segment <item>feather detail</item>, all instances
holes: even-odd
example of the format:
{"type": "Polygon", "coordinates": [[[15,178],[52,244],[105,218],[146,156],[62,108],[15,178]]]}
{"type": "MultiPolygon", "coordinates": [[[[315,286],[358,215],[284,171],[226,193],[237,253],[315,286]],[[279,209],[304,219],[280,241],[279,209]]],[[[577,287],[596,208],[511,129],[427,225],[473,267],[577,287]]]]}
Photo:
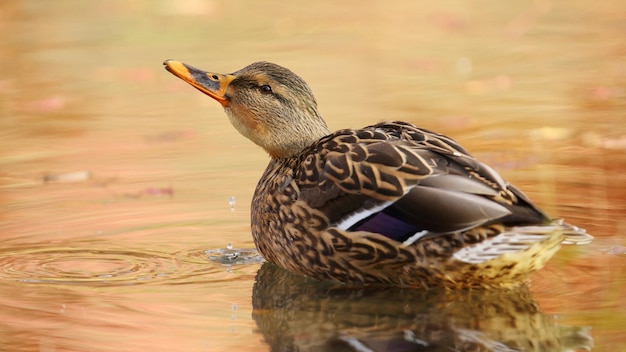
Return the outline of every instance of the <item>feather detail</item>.
{"type": "Polygon", "coordinates": [[[476,264],[495,259],[509,253],[514,253],[526,250],[533,245],[545,241],[554,232],[563,231],[557,226],[552,227],[540,226],[528,226],[524,227],[517,227],[511,228],[495,236],[473,245],[465,247],[455,252],[453,256],[456,259],[468,263],[476,264]]]}
{"type": "MultiPolygon", "coordinates": [[[[413,226],[415,231],[426,230],[437,233],[448,233],[465,230],[501,219],[505,219],[512,224],[538,223],[548,219],[545,215],[521,197],[515,195],[520,192],[513,188],[509,189],[507,183],[489,167],[479,162],[468,154],[452,140],[408,124],[392,122],[370,126],[359,130],[343,130],[326,137],[303,152],[304,161],[294,167],[300,190],[300,199],[323,211],[328,218],[340,228],[345,230],[360,221],[384,210],[393,218],[413,226]],[[345,202],[348,207],[344,212],[336,207],[332,208],[333,213],[325,212],[326,202],[343,203],[340,198],[346,196],[353,200],[353,195],[361,195],[361,205],[345,202]],[[319,193],[318,189],[324,189],[326,193],[319,193]]],[[[404,241],[406,236],[389,236],[404,241]]]]}
{"type": "Polygon", "coordinates": [[[559,219],[554,221],[554,224],[561,227],[564,233],[564,238],[562,242],[564,244],[584,245],[592,242],[593,236],[587,233],[586,230],[570,224],[566,223],[561,219],[559,219]]]}
{"type": "Polygon", "coordinates": [[[342,230],[346,230],[350,229],[357,223],[373,215],[380,214],[380,212],[389,206],[392,202],[384,202],[384,203],[377,205],[370,209],[362,208],[349,214],[346,216],[338,220],[333,226],[342,230]]]}

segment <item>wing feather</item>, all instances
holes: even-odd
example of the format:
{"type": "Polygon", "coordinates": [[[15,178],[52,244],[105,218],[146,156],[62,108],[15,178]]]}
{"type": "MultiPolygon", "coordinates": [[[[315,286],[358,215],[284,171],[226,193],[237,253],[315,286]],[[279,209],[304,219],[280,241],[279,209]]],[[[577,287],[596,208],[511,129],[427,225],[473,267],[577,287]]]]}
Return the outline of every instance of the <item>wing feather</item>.
{"type": "Polygon", "coordinates": [[[367,228],[401,241],[423,230],[433,233],[447,233],[464,230],[497,221],[509,221],[512,225],[536,224],[548,219],[520,191],[509,185],[492,169],[474,158],[450,138],[404,123],[391,122],[371,126],[358,130],[342,130],[326,137],[309,149],[297,167],[295,173],[300,191],[300,199],[322,211],[334,225],[338,224],[348,229],[367,228]],[[399,238],[398,234],[387,233],[384,224],[390,218],[394,219],[396,228],[404,228],[406,233],[399,238]]]}

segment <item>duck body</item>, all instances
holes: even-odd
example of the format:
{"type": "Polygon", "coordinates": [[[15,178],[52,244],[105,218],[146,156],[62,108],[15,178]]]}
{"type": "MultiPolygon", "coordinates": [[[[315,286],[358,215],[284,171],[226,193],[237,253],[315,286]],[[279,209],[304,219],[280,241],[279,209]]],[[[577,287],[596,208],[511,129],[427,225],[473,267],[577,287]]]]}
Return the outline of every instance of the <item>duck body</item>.
{"type": "Polygon", "coordinates": [[[451,138],[402,122],[385,122],[359,129],[344,129],[331,134],[317,110],[316,102],[306,83],[290,71],[271,63],[256,63],[232,74],[222,75],[205,72],[184,64],[169,60],[164,63],[169,71],[220,102],[235,128],[270,153],[270,161],[258,184],[252,200],[251,215],[252,236],[258,249],[267,260],[291,271],[321,279],[360,284],[388,284],[401,286],[462,288],[473,287],[508,287],[523,284],[530,273],[543,267],[564,241],[582,243],[591,238],[584,230],[550,218],[540,210],[519,190],[502,179],[495,171],[472,156],[451,138]]]}
{"type": "Polygon", "coordinates": [[[450,139],[402,122],[389,122],[358,129],[342,130],[325,137],[295,157],[271,160],[258,185],[252,201],[251,224],[255,243],[266,259],[288,270],[322,279],[361,283],[379,283],[427,287],[441,285],[455,287],[516,285],[522,283],[527,274],[542,267],[559,247],[563,237],[563,229],[555,225],[518,190],[509,186],[492,170],[469,155],[450,139]]]}

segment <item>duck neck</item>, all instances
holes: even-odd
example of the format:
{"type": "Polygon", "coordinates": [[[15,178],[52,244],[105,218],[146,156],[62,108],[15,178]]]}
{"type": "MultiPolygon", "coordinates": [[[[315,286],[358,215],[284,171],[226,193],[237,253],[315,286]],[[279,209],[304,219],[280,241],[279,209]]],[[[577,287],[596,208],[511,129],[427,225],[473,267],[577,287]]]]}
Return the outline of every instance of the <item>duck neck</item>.
{"type": "Polygon", "coordinates": [[[274,133],[271,133],[271,138],[267,139],[265,145],[261,145],[273,159],[291,158],[299,154],[305,149],[313,144],[323,137],[331,133],[322,117],[316,112],[315,117],[310,116],[300,119],[302,121],[291,121],[288,126],[279,127],[274,133]]]}

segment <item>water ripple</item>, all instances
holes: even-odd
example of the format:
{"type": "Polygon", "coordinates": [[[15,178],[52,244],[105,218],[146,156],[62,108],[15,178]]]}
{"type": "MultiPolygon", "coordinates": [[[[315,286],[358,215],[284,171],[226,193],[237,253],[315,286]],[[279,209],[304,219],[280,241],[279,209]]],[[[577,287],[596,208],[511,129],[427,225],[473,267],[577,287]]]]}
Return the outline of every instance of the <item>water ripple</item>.
{"type": "MultiPolygon", "coordinates": [[[[186,252],[166,253],[157,251],[125,249],[97,249],[85,247],[43,247],[0,251],[0,280],[37,284],[57,284],[87,286],[126,286],[153,283],[177,285],[202,281],[222,281],[213,274],[232,271],[229,265],[215,264],[215,258],[207,257],[207,253],[224,251],[228,252],[229,248],[209,251],[198,250],[186,252]]],[[[257,261],[217,260],[220,264],[256,263],[257,261]]]]}
{"type": "Polygon", "coordinates": [[[204,252],[210,260],[226,265],[239,264],[250,264],[261,263],[265,260],[256,249],[246,248],[233,248],[229,242],[227,247],[218,249],[208,250],[204,252]]]}

